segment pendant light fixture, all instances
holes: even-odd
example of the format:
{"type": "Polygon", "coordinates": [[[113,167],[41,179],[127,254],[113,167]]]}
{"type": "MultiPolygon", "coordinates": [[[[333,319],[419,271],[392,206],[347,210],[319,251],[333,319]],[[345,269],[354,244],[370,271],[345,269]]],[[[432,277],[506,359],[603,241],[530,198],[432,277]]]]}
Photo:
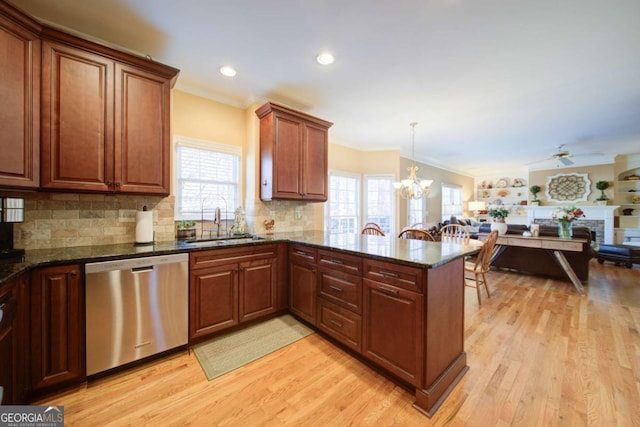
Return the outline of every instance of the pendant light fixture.
{"type": "Polygon", "coordinates": [[[419,179],[416,174],[419,168],[415,164],[415,157],[414,153],[415,149],[415,127],[418,123],[413,121],[410,125],[412,129],[412,157],[413,165],[408,168],[409,173],[409,177],[393,184],[398,194],[399,194],[406,199],[419,199],[428,195],[433,180],[419,179]]]}

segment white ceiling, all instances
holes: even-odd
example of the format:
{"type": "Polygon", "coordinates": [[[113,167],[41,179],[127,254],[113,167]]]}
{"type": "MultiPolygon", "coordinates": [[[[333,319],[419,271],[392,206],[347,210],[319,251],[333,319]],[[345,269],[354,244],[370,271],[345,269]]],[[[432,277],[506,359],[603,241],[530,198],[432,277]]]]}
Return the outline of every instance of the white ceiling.
{"type": "MultiPolygon", "coordinates": [[[[400,148],[405,156],[411,156],[411,122],[416,121],[416,159],[477,177],[547,159],[563,143],[577,164],[610,163],[615,155],[640,153],[640,1],[636,0],[279,0],[260,1],[256,0],[9,0],[13,4],[39,18],[151,57],[181,70],[176,88],[242,107],[267,99],[286,104],[332,122],[330,141],[367,150],[400,148]],[[316,55],[325,49],[334,53],[337,62],[324,68],[315,62],[316,55]],[[217,72],[221,65],[233,65],[239,73],[232,80],[217,72]]],[[[556,167],[554,161],[532,164],[532,168],[556,167]]]]}

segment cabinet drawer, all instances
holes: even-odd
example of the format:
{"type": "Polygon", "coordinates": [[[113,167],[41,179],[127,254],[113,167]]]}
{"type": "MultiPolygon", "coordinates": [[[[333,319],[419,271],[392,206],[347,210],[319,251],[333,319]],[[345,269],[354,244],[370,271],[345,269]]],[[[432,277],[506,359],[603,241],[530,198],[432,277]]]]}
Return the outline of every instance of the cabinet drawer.
{"type": "Polygon", "coordinates": [[[318,265],[332,268],[332,269],[352,274],[361,275],[362,273],[362,258],[357,256],[349,255],[338,252],[323,250],[318,250],[318,265]]]}
{"type": "Polygon", "coordinates": [[[318,328],[356,351],[361,352],[361,334],[362,320],[361,316],[347,310],[320,298],[318,305],[318,328]]]}
{"type": "Polygon", "coordinates": [[[290,261],[297,261],[310,263],[315,264],[317,263],[317,259],[318,253],[317,249],[308,246],[297,244],[291,244],[290,249],[290,261]]]}
{"type": "Polygon", "coordinates": [[[422,292],[423,288],[423,269],[397,264],[380,261],[364,259],[364,277],[374,280],[378,282],[385,283],[400,287],[409,290],[417,292],[422,292]]]}
{"type": "Polygon", "coordinates": [[[362,315],[362,277],[356,276],[338,271],[334,271],[325,267],[319,268],[320,276],[320,296],[336,304],[362,315]]]}
{"type": "Polygon", "coordinates": [[[249,247],[219,249],[190,252],[190,269],[196,269],[205,268],[234,263],[239,263],[247,261],[272,258],[277,258],[276,245],[253,245],[249,247]]]}

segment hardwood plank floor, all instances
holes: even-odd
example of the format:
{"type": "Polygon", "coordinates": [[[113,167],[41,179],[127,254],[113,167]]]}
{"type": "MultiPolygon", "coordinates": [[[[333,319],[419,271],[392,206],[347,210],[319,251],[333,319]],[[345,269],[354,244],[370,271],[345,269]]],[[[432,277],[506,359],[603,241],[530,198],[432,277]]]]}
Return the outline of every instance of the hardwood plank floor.
{"type": "Polygon", "coordinates": [[[488,273],[493,296],[478,307],[475,290],[466,288],[465,345],[470,369],[433,418],[429,419],[412,408],[413,395],[352,357],[330,342],[315,334],[217,379],[207,381],[193,353],[183,353],[91,383],[79,389],[35,403],[64,405],[66,426],[128,425],[181,426],[340,426],[351,425],[374,426],[505,426],[640,426],[640,270],[599,264],[593,260],[585,297],[579,296],[570,282],[500,271],[488,273]]]}

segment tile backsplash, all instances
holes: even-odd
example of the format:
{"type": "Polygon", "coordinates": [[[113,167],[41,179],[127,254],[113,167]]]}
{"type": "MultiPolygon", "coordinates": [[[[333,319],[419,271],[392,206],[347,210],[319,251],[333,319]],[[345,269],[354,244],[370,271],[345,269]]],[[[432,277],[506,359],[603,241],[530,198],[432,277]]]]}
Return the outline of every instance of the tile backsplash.
{"type": "MultiPolygon", "coordinates": [[[[35,249],[129,243],[135,242],[135,218],[137,210],[141,210],[145,206],[154,213],[155,241],[170,241],[175,239],[174,204],[174,196],[163,197],[151,196],[32,192],[11,192],[12,197],[21,197],[25,199],[25,222],[14,224],[14,248],[35,249]]],[[[250,233],[265,234],[264,220],[275,219],[275,232],[314,230],[314,204],[289,201],[276,201],[264,203],[258,200],[251,206],[245,206],[250,233]]],[[[198,223],[198,232],[202,226],[198,223]]]]}
{"type": "Polygon", "coordinates": [[[14,224],[14,244],[15,248],[34,249],[82,246],[135,242],[135,222],[136,210],[142,210],[143,206],[154,212],[154,229],[156,241],[174,240],[175,236],[174,211],[174,197],[143,196],[61,193],[21,193],[18,197],[25,197],[25,222],[14,224]]]}

